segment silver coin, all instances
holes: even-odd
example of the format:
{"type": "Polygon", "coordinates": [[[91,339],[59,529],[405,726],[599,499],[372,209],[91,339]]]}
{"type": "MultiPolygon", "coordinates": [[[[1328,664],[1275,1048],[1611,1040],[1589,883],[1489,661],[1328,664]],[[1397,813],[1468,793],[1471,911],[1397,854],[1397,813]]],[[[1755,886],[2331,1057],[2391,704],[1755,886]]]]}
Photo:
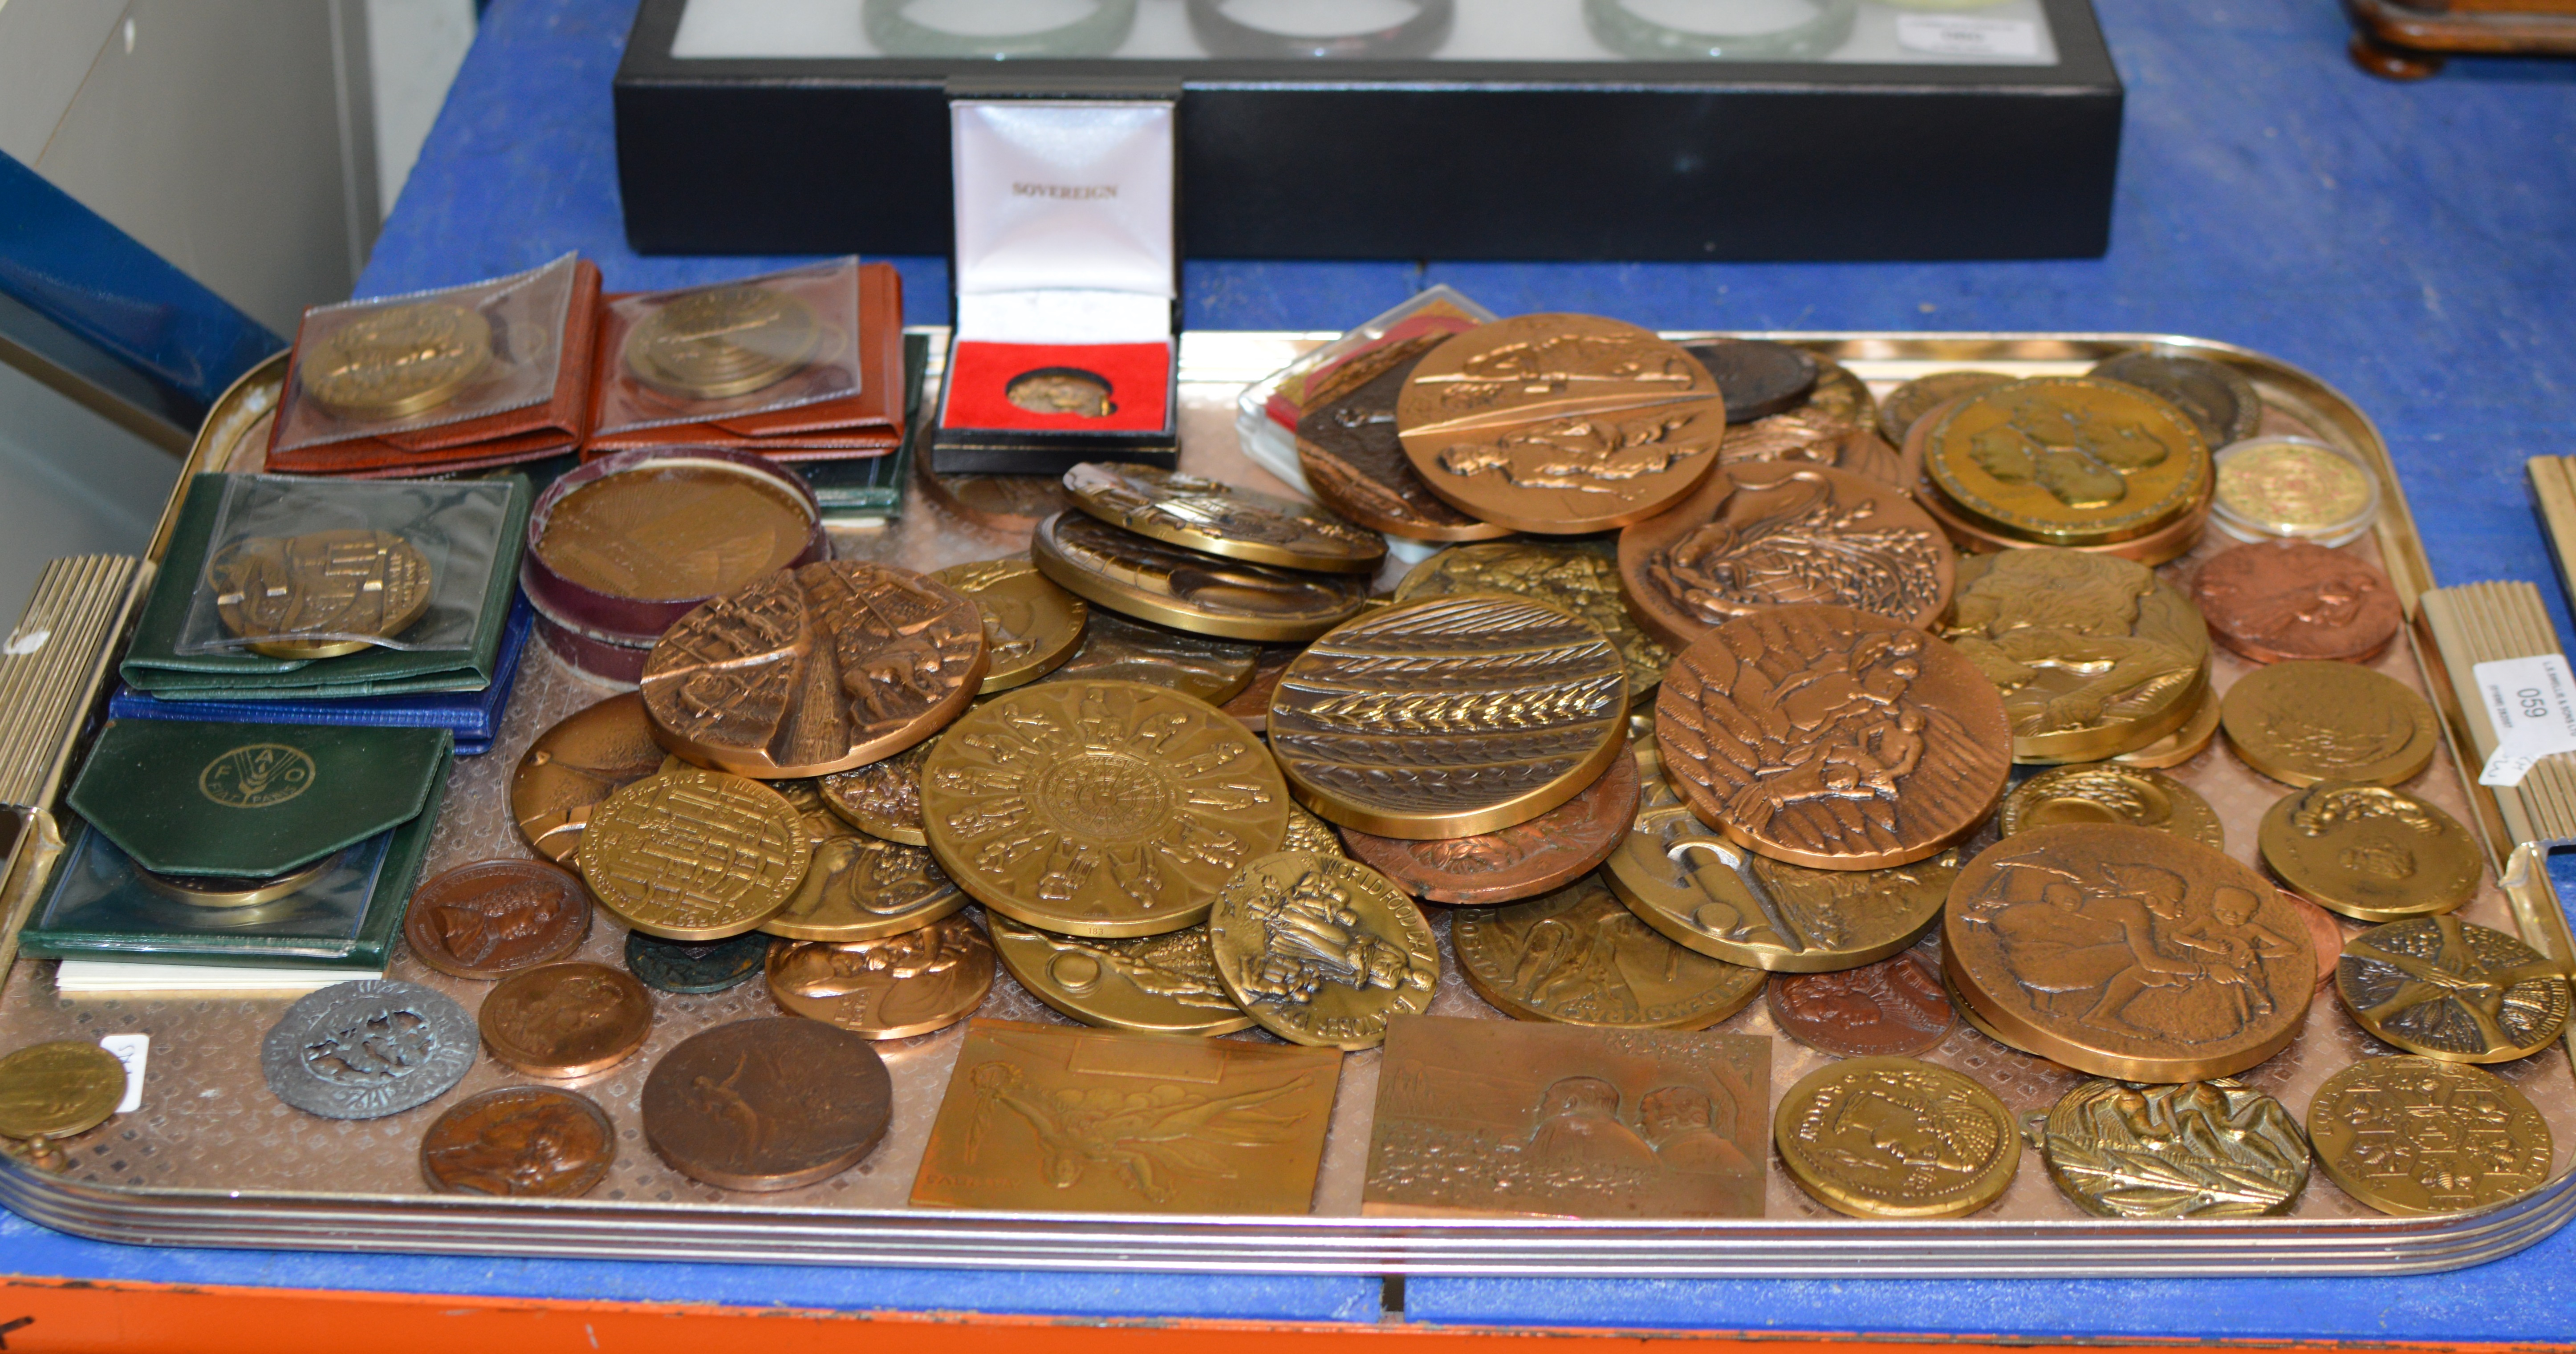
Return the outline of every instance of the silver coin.
{"type": "Polygon", "coordinates": [[[362,979],[319,990],[293,1003],[264,1039],[261,1064],[269,1087],[283,1102],[314,1115],[337,1119],[373,1119],[427,1104],[455,1087],[473,1064],[479,1041],[478,1026],[459,1004],[437,991],[416,984],[362,979]]]}

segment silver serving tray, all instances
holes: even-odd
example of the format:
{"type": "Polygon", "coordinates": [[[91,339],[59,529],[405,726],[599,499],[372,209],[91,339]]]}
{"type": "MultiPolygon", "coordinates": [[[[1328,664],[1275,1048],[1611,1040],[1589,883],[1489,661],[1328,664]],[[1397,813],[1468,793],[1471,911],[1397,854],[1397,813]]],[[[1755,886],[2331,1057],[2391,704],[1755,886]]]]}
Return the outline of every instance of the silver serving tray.
{"type": "MultiPolygon", "coordinates": [[[[55,992],[49,961],[16,960],[0,1002],[0,1049],[42,1039],[140,1031],[154,1036],[143,1107],[65,1145],[72,1164],[59,1174],[0,1158],[0,1203],[39,1223],[79,1235],[144,1244],[744,1262],[1104,1270],[1763,1277],[2389,1274],[2453,1269],[2512,1253],[2567,1223],[2576,1206],[2567,1159],[2576,1139],[2576,1077],[2561,1046],[2500,1069],[2542,1109],[2560,1146],[2549,1184],[2513,1204],[2435,1219],[2391,1219],[2365,1210],[2318,1171],[2292,1216],[2259,1221],[2133,1222],[2089,1218],[2061,1199],[2034,1153],[2003,1200],[1974,1218],[1926,1223],[1861,1222],[1824,1211],[1774,1168],[1760,1221],[1364,1220],[1358,1213],[1378,1055],[1346,1058],[1311,1217],[1281,1218],[912,1211],[904,1202],[963,1032],[958,1028],[881,1046],[896,1080],[896,1121],[872,1158],[835,1180],[775,1196],[726,1194],[668,1171],[641,1140],[637,1102],[646,1069],[681,1038],[717,1023],[775,1012],[758,982],[712,997],[662,996],[652,1042],[626,1066],[573,1085],[600,1102],[618,1124],[620,1158],[608,1182],[580,1201],[511,1201],[429,1194],[418,1175],[416,1144],[430,1120],[458,1097],[513,1080],[486,1058],[446,1100],[364,1124],[315,1119],[282,1106],[264,1088],[255,1049],[285,1001],[216,995],[74,1000],[55,992]]],[[[2242,348],[2158,334],[1766,334],[1832,355],[1879,389],[1928,370],[1971,365],[2020,374],[2075,373],[2107,354],[2150,341],[2230,362],[2252,377],[2270,405],[2269,427],[2307,432],[2361,453],[2380,471],[2386,506],[2371,545],[2411,610],[2431,577],[2382,440],[2362,413],[2314,377],[2242,348]]],[[[525,851],[505,813],[508,776],[532,738],[559,717],[609,692],[532,647],[494,752],[458,764],[426,869],[525,851]]],[[[1181,366],[1185,469],[1257,486],[1274,483],[1240,454],[1232,426],[1240,390],[1333,335],[1204,331],[1184,337],[1181,366]]],[[[902,521],[882,530],[835,534],[835,552],[925,568],[1012,552],[1026,542],[961,522],[917,494],[902,521]]],[[[2568,927],[2535,847],[2489,841],[2504,868],[2465,913],[2566,958],[2568,927]]],[[[2317,1084],[2353,1059],[2381,1051],[2325,994],[2294,1044],[2246,1078],[2302,1113],[2317,1084]]],[[[2022,1113],[2043,1110],[2079,1077],[1962,1029],[1931,1057],[1970,1073],[2022,1113]]],[[[2178,770],[2229,822],[2232,854],[2252,860],[2254,823],[2281,791],[2216,748],[2178,770]]],[[[277,388],[275,362],[218,404],[188,468],[245,469],[257,461],[241,431],[277,388]]],[[[50,805],[36,806],[12,854],[4,916],[20,917],[61,848],[50,805]]],[[[2469,822],[2486,822],[2448,750],[2414,788],[2469,822]]],[[[1063,1023],[1004,978],[980,1014],[1063,1023]]],[[[1452,964],[1434,1000],[1434,1013],[1503,1019],[1463,987],[1452,964]]],[[[1776,1037],[1771,1082],[1774,1096],[1824,1058],[1776,1037]]],[[[442,977],[399,955],[393,973],[477,1003],[487,985],[442,977]]],[[[622,932],[597,925],[581,956],[616,964],[622,932]]],[[[2423,667],[2402,645],[2376,666],[2422,689],[2423,667]]],[[[1761,1002],[1717,1028],[1775,1035],[1761,1002]]],[[[2244,669],[2221,655],[2221,686],[2244,669]]]]}

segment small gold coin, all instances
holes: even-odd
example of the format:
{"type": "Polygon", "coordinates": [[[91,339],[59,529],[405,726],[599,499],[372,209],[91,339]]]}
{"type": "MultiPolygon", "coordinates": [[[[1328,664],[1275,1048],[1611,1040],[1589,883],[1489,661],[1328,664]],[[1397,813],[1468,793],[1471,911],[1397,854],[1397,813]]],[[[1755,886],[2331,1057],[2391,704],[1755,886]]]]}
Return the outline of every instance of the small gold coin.
{"type": "Polygon", "coordinates": [[[1309,640],[1358,612],[1368,595],[1368,580],[1361,575],[1304,573],[1182,549],[1078,513],[1061,513],[1040,524],[1032,538],[1031,557],[1039,571],[1059,585],[1108,610],[1193,633],[1264,642],[1309,640]]]}
{"type": "Polygon", "coordinates": [[[777,791],[748,779],[675,763],[658,774],[619,789],[599,806],[582,838],[575,862],[595,898],[636,930],[664,939],[697,942],[718,940],[752,931],[785,907],[808,870],[814,847],[795,805],[777,791]]]}
{"type": "Polygon", "coordinates": [[[423,413],[455,397],[480,374],[492,358],[492,328],[488,318],[472,310],[440,302],[422,302],[365,310],[322,335],[301,353],[296,377],[305,395],[344,420],[396,420],[423,413]]]}
{"type": "Polygon", "coordinates": [[[1055,933],[1111,937],[1150,935],[1183,929],[1206,918],[1215,890],[1244,863],[1277,851],[1286,833],[1287,790],[1273,761],[1239,723],[1202,701],[1140,683],[1092,681],[1036,685],[993,698],[950,727],[923,768],[922,815],[930,849],[953,881],[992,910],[1055,933]]]}
{"type": "Polygon", "coordinates": [[[1961,558],[1957,600],[1943,633],[2003,694],[2016,762],[2066,763],[2104,760],[2145,746],[2183,727],[2196,711],[2210,666],[2207,627],[2188,597],[2145,566],[2116,556],[2059,549],[2030,549],[1961,558]]]}
{"type": "Polygon", "coordinates": [[[1385,539],[1310,504],[1263,494],[1193,475],[1132,464],[1086,462],[1065,473],[1066,488],[1077,507],[1100,520],[1170,544],[1225,557],[1295,569],[1373,575],[1386,554],[1385,539]]]}
{"type": "Polygon", "coordinates": [[[882,761],[821,777],[815,783],[826,807],[849,824],[876,838],[913,846],[927,845],[920,814],[920,771],[939,741],[936,736],[882,761]]]}
{"type": "Polygon", "coordinates": [[[784,908],[757,927],[765,933],[793,939],[839,941],[867,940],[918,929],[960,911],[969,900],[939,868],[926,849],[845,831],[815,844],[810,869],[784,908]]]}
{"type": "Polygon", "coordinates": [[[2310,1101],[2306,1128],[2317,1160],[2347,1195],[2380,1212],[2401,1216],[2453,1213],[2504,1203],[2536,1190],[2550,1178],[2554,1146],[2547,1121],[2521,1092],[2485,1069],[2423,1057],[2368,1057],[2332,1075],[2310,1101]]]}
{"type": "Polygon", "coordinates": [[[1419,840],[1474,836],[1531,820],[1582,793],[1621,752],[1628,695],[1625,661],[1597,626],[1568,611],[1530,598],[1479,594],[1401,602],[1340,626],[1289,664],[1274,692],[1268,723],[1268,743],[1300,800],[1328,821],[1378,835],[1419,840]]]}
{"type": "Polygon", "coordinates": [[[755,284],[726,284],[699,289],[670,298],[635,325],[626,338],[623,357],[630,374],[647,385],[690,400],[715,400],[750,394],[774,384],[802,369],[820,347],[825,330],[812,307],[794,294],[755,284]]]}
{"type": "Polygon", "coordinates": [[[1462,975],[1479,997],[1517,1019],[1602,1027],[1700,1030],[1734,1015],[1761,992],[1765,974],[1760,969],[1722,962],[1680,947],[1641,922],[1595,873],[1538,898],[1496,908],[1458,912],[1452,923],[1452,940],[1462,975]]]}
{"type": "Polygon", "coordinates": [[[1027,559],[1007,558],[951,566],[928,575],[973,600],[982,614],[990,663],[977,694],[986,695],[1031,683],[1064,664],[1081,644],[1088,616],[1088,604],[1043,577],[1027,559]]]}
{"type": "Polygon", "coordinates": [[[2264,864],[2296,894],[2331,911],[2368,922],[2386,922],[2453,911],[2473,899],[2485,869],[2479,842],[2467,828],[2436,806],[2403,791],[2381,786],[2323,782],[2285,796],[2264,816],[2258,835],[2264,864]]]}
{"type": "Polygon", "coordinates": [[[771,948],[765,967],[768,988],[783,1010],[879,1040],[907,1038],[944,1028],[972,1014],[990,991],[994,968],[994,951],[982,928],[965,916],[951,916],[926,926],[862,942],[782,941],[771,948]]]}
{"type": "Polygon", "coordinates": [[[2423,697],[2396,679],[2354,664],[2298,659],[2270,664],[2239,678],[2224,694],[2221,723],[2231,748],[2256,772],[2298,787],[2326,781],[2395,785],[2412,778],[2427,767],[2441,738],[2434,711],[2423,697]]]}
{"type": "Polygon", "coordinates": [[[426,556],[402,536],[384,531],[354,529],[316,532],[290,537],[246,537],[227,543],[206,567],[219,618],[230,633],[256,642],[245,647],[264,656],[307,660],[341,656],[374,647],[373,641],[354,637],[396,638],[427,612],[433,593],[433,572],[426,556]]]}
{"type": "Polygon", "coordinates": [[[2059,1099],[2047,1116],[2043,1149],[2050,1176],[2071,1203],[2095,1216],[2158,1219],[2208,1219],[2277,1216],[2291,1211],[2310,1174],[2308,1140],[2288,1111],[2273,1097],[2229,1078],[2150,1086],[2098,1078],[2076,1086],[2059,1099]]]}
{"type": "Polygon", "coordinates": [[[2043,545],[2093,545],[2139,538],[2191,511],[2211,494],[2210,450],[2192,422],[2164,399],[2123,383],[2090,378],[2046,377],[2012,382],[1964,396],[1932,423],[1925,440],[1924,474],[1953,507],[1982,525],[2043,545]]]}
{"type": "Polygon", "coordinates": [[[2107,760],[2120,765],[2156,769],[2170,768],[2188,763],[2204,752],[2217,737],[2221,723],[2222,699],[2214,688],[2204,683],[2201,695],[2181,728],[2141,747],[2115,755],[2107,760]]]}
{"type": "Polygon", "coordinates": [[[1244,691],[1254,678],[1262,650],[1260,646],[1183,633],[1097,609],[1088,616],[1080,648],[1067,661],[1041,680],[1053,683],[1096,680],[1131,681],[1166,687],[1211,704],[1222,704],[1244,691]]]}
{"type": "Polygon", "coordinates": [[[2570,984],[2562,967],[2508,934],[2446,915],[2390,922],[2350,937],[2337,967],[2336,988],[2348,1010],[2367,1033],[2409,1052],[2451,1062],[2489,1064],[2529,1057],[2547,1047],[2565,1027],[2571,1008],[2570,984]]]}
{"type": "Polygon", "coordinates": [[[1059,1012],[1095,1027],[1185,1036],[1216,1036],[1249,1028],[1256,1022],[1233,1001],[1217,969],[1208,929],[1204,924],[1155,936],[1109,939],[1063,936],[1023,926],[995,913],[987,918],[994,946],[1004,968],[1032,995],[1059,1012]]]}
{"type": "Polygon", "coordinates": [[[1775,1145],[1793,1180],[1826,1207],[1853,1217],[1918,1220],[1963,1217],[1999,1199],[2017,1172],[2021,1150],[2019,1128],[2002,1102],[1978,1083],[1955,1071],[1910,1058],[1874,1057],[1833,1062],[1805,1076],[1785,1093],[1773,1117],[1775,1145]]]}
{"type": "Polygon", "coordinates": [[[1628,671],[1631,702],[1639,701],[1655,688],[1672,659],[1672,651],[1639,625],[1624,599],[1615,553],[1596,545],[1529,542],[1501,542],[1450,547],[1415,566],[1397,586],[1394,596],[1398,603],[1433,597],[1482,593],[1530,597],[1569,611],[1599,627],[1621,654],[1628,671]]]}
{"type": "Polygon", "coordinates": [[[2218,850],[2225,850],[2225,828],[2205,799],[2187,786],[2157,771],[2116,764],[2101,763],[2053,767],[2029,778],[2005,796],[1997,822],[2003,837],[2031,829],[2067,823],[2122,823],[2171,831],[2218,850]]]}
{"type": "Polygon", "coordinates": [[[127,1077],[121,1060],[92,1041],[66,1040],[25,1046],[0,1058],[0,1136],[18,1139],[38,1137],[60,1139],[82,1133],[108,1120],[124,1096],[127,1077]]]}
{"type": "Polygon", "coordinates": [[[1379,873],[1349,860],[1283,851],[1249,861],[1216,893],[1208,927],[1219,971],[1233,999],[1265,1029],[1293,1043],[1357,1051],[1381,1045],[1393,1016],[1423,1014],[1437,985],[1441,960],[1436,938],[1412,901],[1379,873]]]}
{"type": "Polygon", "coordinates": [[[2226,515],[2252,532],[2278,537],[2335,539],[2360,532],[2374,516],[2380,494],[2369,469],[2356,459],[2325,445],[2298,438],[2265,438],[2229,446],[2216,471],[2216,501],[2226,515]]]}

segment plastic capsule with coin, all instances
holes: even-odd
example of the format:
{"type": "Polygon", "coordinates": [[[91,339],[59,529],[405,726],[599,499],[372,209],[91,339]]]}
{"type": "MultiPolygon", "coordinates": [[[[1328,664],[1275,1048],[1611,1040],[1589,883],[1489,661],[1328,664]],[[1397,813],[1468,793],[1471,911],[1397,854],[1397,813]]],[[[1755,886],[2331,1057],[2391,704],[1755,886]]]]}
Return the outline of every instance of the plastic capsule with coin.
{"type": "Polygon", "coordinates": [[[2216,485],[2212,521],[2222,532],[2241,540],[2291,539],[2332,547],[2355,541],[2371,528],[2379,512],[2381,492],[2377,473],[2355,454],[2313,439],[2294,437],[2256,437],[2221,448],[2216,456],[2216,485]]]}

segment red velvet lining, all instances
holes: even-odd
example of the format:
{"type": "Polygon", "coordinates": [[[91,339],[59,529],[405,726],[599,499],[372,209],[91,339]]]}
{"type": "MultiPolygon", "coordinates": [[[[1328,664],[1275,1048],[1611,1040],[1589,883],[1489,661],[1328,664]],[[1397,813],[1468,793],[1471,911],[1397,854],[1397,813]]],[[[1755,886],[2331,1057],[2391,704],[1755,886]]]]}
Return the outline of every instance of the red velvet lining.
{"type": "Polygon", "coordinates": [[[1029,344],[963,341],[955,345],[948,374],[944,427],[1044,431],[1159,431],[1170,423],[1171,350],[1168,343],[1096,344],[1029,344]],[[1010,381],[1034,369],[1073,368],[1107,380],[1114,412],[1104,417],[1038,413],[1012,404],[1005,394],[1010,381]]]}

